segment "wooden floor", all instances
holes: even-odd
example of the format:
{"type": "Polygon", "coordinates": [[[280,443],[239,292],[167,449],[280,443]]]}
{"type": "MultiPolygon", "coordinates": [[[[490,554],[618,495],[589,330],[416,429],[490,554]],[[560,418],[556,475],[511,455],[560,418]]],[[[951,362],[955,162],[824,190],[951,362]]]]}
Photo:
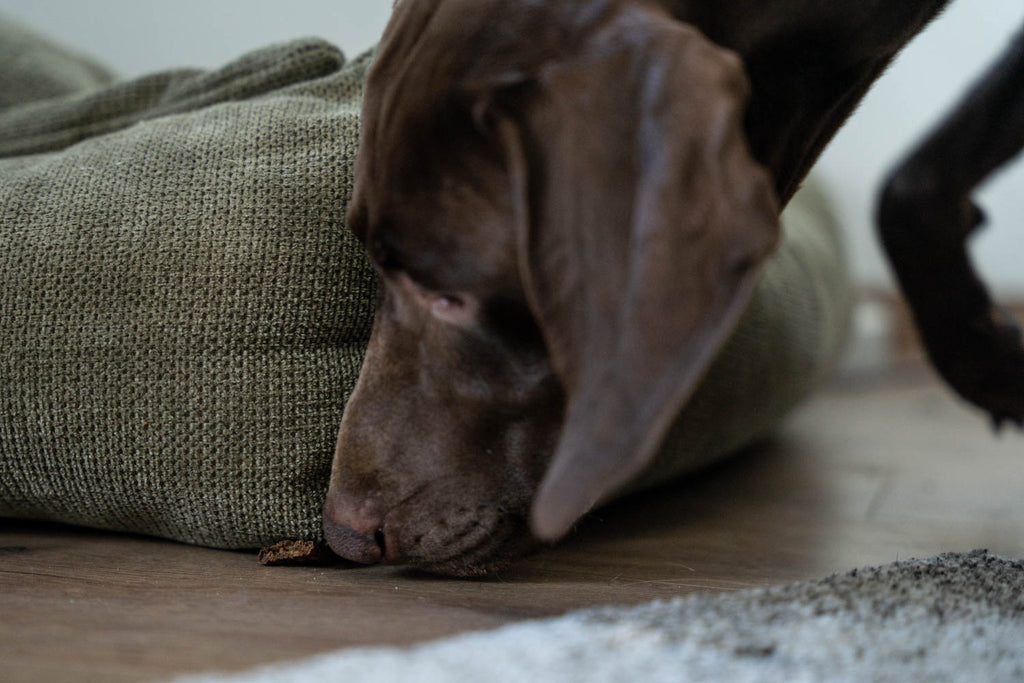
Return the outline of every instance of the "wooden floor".
{"type": "Polygon", "coordinates": [[[461,581],[438,579],[395,568],[263,568],[250,555],[197,548],[153,540],[0,519],[0,681],[136,681],[201,670],[234,670],[348,646],[412,642],[595,604],[632,603],[702,591],[731,590],[814,577],[859,566],[980,547],[1011,556],[1024,557],[1024,437],[1015,432],[996,440],[980,416],[963,408],[922,371],[911,369],[878,378],[833,384],[793,417],[780,437],[706,473],[651,495],[626,501],[593,515],[571,540],[488,580],[461,581]]]}

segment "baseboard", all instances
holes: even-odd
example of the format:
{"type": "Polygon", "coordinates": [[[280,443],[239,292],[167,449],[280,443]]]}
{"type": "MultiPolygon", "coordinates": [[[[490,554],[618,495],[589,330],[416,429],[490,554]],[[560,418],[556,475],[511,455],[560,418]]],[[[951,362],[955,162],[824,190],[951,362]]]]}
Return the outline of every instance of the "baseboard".
{"type": "MultiPolygon", "coordinates": [[[[902,297],[894,291],[878,288],[863,288],[859,294],[853,317],[853,331],[849,350],[843,365],[843,373],[856,375],[881,373],[910,365],[920,365],[925,357],[913,319],[908,307],[902,297]]],[[[1000,306],[1019,321],[1024,321],[1024,299],[1014,299],[1009,301],[1001,300],[1000,306]]]]}

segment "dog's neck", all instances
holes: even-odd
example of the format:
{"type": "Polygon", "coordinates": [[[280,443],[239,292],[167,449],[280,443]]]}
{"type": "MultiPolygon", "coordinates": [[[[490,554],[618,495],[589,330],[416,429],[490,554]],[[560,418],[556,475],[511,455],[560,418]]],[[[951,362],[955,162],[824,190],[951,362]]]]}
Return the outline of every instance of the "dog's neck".
{"type": "MultiPolygon", "coordinates": [[[[413,20],[398,22],[413,40],[444,40],[450,47],[450,60],[444,66],[459,74],[460,87],[472,90],[475,81],[489,87],[499,82],[509,85],[532,78],[548,63],[557,63],[598,27],[625,11],[659,12],[696,27],[712,41],[741,55],[753,89],[746,126],[753,155],[773,172],[780,201],[785,205],[830,139],[902,46],[945,6],[949,0],[859,0],[855,2],[808,2],[804,0],[607,0],[402,0],[394,11],[411,14],[413,20]],[[452,35],[453,16],[459,17],[463,32],[452,35]],[[444,36],[431,36],[432,26],[446,26],[444,36]]],[[[406,75],[418,79],[445,79],[433,62],[428,73],[406,75]]]]}

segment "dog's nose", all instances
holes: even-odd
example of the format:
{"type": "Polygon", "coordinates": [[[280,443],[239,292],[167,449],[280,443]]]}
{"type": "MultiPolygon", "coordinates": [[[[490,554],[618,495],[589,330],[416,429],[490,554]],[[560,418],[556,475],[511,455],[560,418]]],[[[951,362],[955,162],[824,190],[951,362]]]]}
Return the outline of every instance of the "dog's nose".
{"type": "Polygon", "coordinates": [[[367,503],[355,504],[344,499],[333,498],[329,496],[325,504],[323,514],[323,527],[325,539],[333,552],[346,559],[365,564],[373,564],[381,562],[385,555],[386,547],[382,515],[375,513],[367,503]]]}

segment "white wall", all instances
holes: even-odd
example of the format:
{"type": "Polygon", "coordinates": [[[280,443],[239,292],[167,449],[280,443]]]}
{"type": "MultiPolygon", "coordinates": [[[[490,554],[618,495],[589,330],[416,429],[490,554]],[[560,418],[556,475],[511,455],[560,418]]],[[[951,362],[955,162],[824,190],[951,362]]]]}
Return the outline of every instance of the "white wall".
{"type": "MultiPolygon", "coordinates": [[[[154,0],[0,0],[0,10],[102,59],[127,76],[175,66],[216,66],[260,45],[304,35],[321,35],[342,46],[351,57],[376,42],[390,11],[392,0],[175,0],[165,3],[154,0]]],[[[848,228],[854,271],[862,282],[875,285],[888,283],[888,274],[874,241],[871,219],[875,194],[885,170],[939,117],[966,85],[996,55],[1024,19],[1024,7],[1019,0],[960,0],[905,51],[822,157],[819,168],[848,228]]],[[[1024,184],[1024,164],[1016,163],[986,187],[979,197],[994,226],[976,241],[975,253],[981,268],[1002,294],[1021,298],[1024,292],[1024,184]]]]}
{"type": "Polygon", "coordinates": [[[0,0],[0,11],[68,44],[74,45],[117,69],[125,77],[167,68],[188,66],[215,67],[257,47],[298,37],[314,35],[325,37],[343,48],[351,58],[376,42],[390,14],[393,0],[0,0]]]}

